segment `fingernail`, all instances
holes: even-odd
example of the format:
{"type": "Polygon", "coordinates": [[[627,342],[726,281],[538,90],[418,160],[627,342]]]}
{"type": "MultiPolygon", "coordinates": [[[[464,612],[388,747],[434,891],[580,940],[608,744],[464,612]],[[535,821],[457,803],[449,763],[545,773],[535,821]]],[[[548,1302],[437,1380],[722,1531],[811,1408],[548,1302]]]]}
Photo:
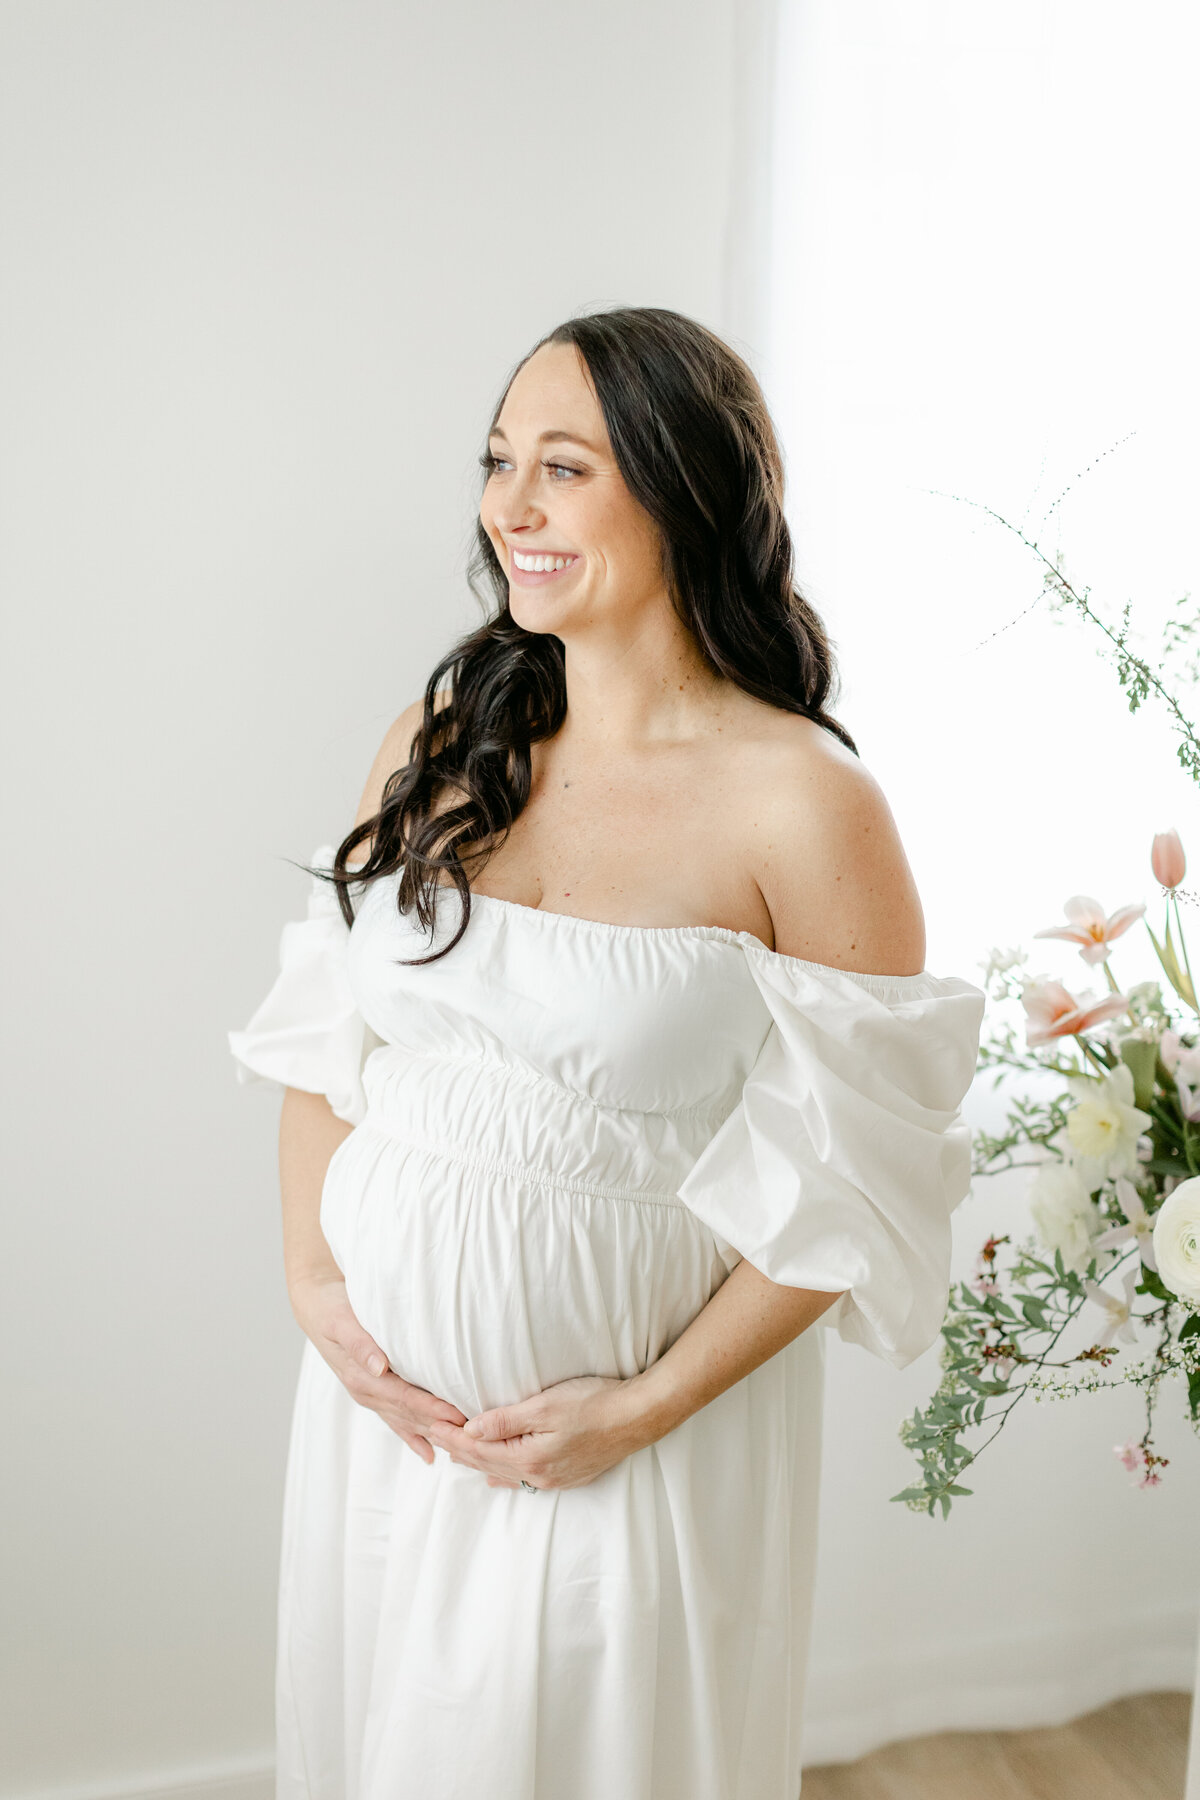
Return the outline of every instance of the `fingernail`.
{"type": "Polygon", "coordinates": [[[473,1437],[479,1437],[483,1435],[483,1427],[478,1418],[467,1422],[463,1428],[464,1433],[473,1437]]]}
{"type": "Polygon", "coordinates": [[[382,1375],[386,1367],[385,1359],[377,1353],[375,1353],[368,1358],[367,1366],[370,1372],[377,1377],[382,1375]]]}

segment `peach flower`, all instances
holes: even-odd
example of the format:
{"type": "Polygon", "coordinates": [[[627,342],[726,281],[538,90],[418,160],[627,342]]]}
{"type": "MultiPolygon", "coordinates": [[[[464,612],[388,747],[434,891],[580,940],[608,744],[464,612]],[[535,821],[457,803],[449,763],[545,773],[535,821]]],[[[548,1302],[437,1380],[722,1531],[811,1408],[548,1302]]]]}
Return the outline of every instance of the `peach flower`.
{"type": "Polygon", "coordinates": [[[1107,917],[1100,902],[1090,896],[1075,894],[1064,903],[1064,912],[1071,923],[1067,926],[1042,929],[1033,933],[1034,937],[1063,939],[1080,945],[1082,959],[1090,964],[1107,959],[1111,942],[1125,932],[1145,911],[1145,902],[1126,905],[1107,917]]]}
{"type": "Polygon", "coordinates": [[[1057,1037],[1079,1034],[1129,1009],[1127,996],[1118,993],[1097,997],[1089,993],[1075,997],[1058,981],[1048,978],[1026,981],[1021,998],[1028,1018],[1026,1044],[1031,1048],[1057,1037]]]}

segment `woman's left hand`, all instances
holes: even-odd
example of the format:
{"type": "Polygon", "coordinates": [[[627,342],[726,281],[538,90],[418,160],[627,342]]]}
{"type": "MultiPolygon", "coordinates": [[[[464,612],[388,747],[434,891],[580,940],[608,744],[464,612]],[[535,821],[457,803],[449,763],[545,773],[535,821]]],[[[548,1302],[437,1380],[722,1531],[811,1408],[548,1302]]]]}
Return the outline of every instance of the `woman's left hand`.
{"type": "Polygon", "coordinates": [[[653,1439],[639,1427],[639,1416],[629,1397],[630,1382],[617,1378],[586,1376],[562,1381],[525,1400],[479,1414],[461,1427],[440,1424],[427,1428],[434,1442],[446,1448],[452,1461],[481,1470],[491,1486],[519,1487],[522,1478],[538,1488],[561,1488],[585,1485],[653,1439]]]}

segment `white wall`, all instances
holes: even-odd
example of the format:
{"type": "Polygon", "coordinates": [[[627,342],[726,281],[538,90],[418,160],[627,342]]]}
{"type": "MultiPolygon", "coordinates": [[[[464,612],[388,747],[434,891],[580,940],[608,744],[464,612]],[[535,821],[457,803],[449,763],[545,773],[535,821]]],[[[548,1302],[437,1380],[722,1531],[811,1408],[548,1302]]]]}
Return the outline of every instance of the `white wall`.
{"type": "Polygon", "coordinates": [[[223,1034],[246,1018],[273,976],[280,923],[303,902],[304,879],[286,864],[349,826],[377,742],[446,646],[478,617],[463,578],[484,426],[508,368],[543,332],[572,312],[621,303],[670,305],[721,328],[737,39],[733,0],[606,0],[606,5],[215,0],[189,5],[146,0],[10,0],[2,15],[4,575],[9,607],[5,758],[10,810],[7,902],[12,1032],[6,1139],[13,1224],[3,1269],[10,1421],[6,1426],[4,1793],[86,1790],[265,1768],[269,1760],[278,1507],[300,1338],[286,1305],[278,1247],[273,1103],[237,1085],[223,1034]]]}
{"type": "MultiPolygon", "coordinates": [[[[1012,0],[1004,7],[882,0],[784,0],[778,71],[773,262],[763,376],[788,449],[790,504],[804,581],[839,643],[846,680],[840,711],[894,805],[926,905],[930,967],[972,975],[991,945],[1024,944],[1040,968],[1079,986],[1104,984],[1069,945],[1031,940],[1074,892],[1097,894],[1109,909],[1144,898],[1159,932],[1163,907],[1148,863],[1152,833],[1174,822],[1200,864],[1200,793],[1176,762],[1175,741],[1155,707],[1133,714],[1083,622],[1052,623],[1041,605],[1043,566],[996,522],[948,493],[992,506],[1056,553],[1111,621],[1130,597],[1143,648],[1158,660],[1157,630],[1178,594],[1200,606],[1195,518],[1200,370],[1191,270],[1196,167],[1193,91],[1199,25],[1184,0],[1158,0],[1135,13],[1104,0],[1012,0]]],[[[1191,1685],[1200,1583],[1200,1442],[1184,1422],[1181,1386],[1166,1386],[1158,1406],[1157,1448],[1172,1459],[1159,1491],[1134,1491],[1110,1448],[1144,1429],[1137,1389],[1020,1409],[969,1476],[946,1524],[885,1503],[916,1471],[895,1427],[937,1387],[937,1348],[899,1375],[831,1343],[821,1545],[806,1750],[810,1760],[846,1757],[911,1731],[1060,1721],[1126,1691],[1191,1685]]],[[[957,1219],[959,1273],[967,1276],[989,1231],[1028,1231],[1020,1178],[981,1180],[957,1219]]],[[[1119,982],[1160,973],[1140,925],[1113,949],[1119,982]]],[[[968,1101],[972,1120],[997,1128],[1003,1099],[982,1077],[968,1101]]],[[[1200,697],[1186,681],[1181,695],[1197,719],[1200,697]]]]}

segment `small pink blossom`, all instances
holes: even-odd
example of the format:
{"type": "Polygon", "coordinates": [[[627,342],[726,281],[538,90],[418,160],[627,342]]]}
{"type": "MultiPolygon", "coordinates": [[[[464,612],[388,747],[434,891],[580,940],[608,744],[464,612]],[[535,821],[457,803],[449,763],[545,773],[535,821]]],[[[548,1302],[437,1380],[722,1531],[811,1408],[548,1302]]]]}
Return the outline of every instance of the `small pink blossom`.
{"type": "Polygon", "coordinates": [[[1120,993],[1099,997],[1089,993],[1076,997],[1056,980],[1046,978],[1025,982],[1021,998],[1028,1018],[1026,1044],[1031,1048],[1058,1037],[1079,1034],[1128,1009],[1128,997],[1120,993]]]}
{"type": "Polygon", "coordinates": [[[1107,916],[1099,901],[1088,895],[1074,895],[1064,903],[1064,912],[1070,922],[1069,926],[1047,928],[1034,932],[1033,937],[1063,939],[1080,945],[1083,960],[1091,964],[1107,959],[1111,942],[1128,930],[1145,911],[1145,902],[1130,904],[1107,916]]]}
{"type": "Polygon", "coordinates": [[[1161,1471],[1170,1460],[1150,1450],[1146,1444],[1130,1439],[1126,1444],[1113,1446],[1114,1453],[1128,1472],[1139,1476],[1135,1484],[1138,1488],[1143,1489],[1159,1486],[1162,1480],[1161,1471]]]}

